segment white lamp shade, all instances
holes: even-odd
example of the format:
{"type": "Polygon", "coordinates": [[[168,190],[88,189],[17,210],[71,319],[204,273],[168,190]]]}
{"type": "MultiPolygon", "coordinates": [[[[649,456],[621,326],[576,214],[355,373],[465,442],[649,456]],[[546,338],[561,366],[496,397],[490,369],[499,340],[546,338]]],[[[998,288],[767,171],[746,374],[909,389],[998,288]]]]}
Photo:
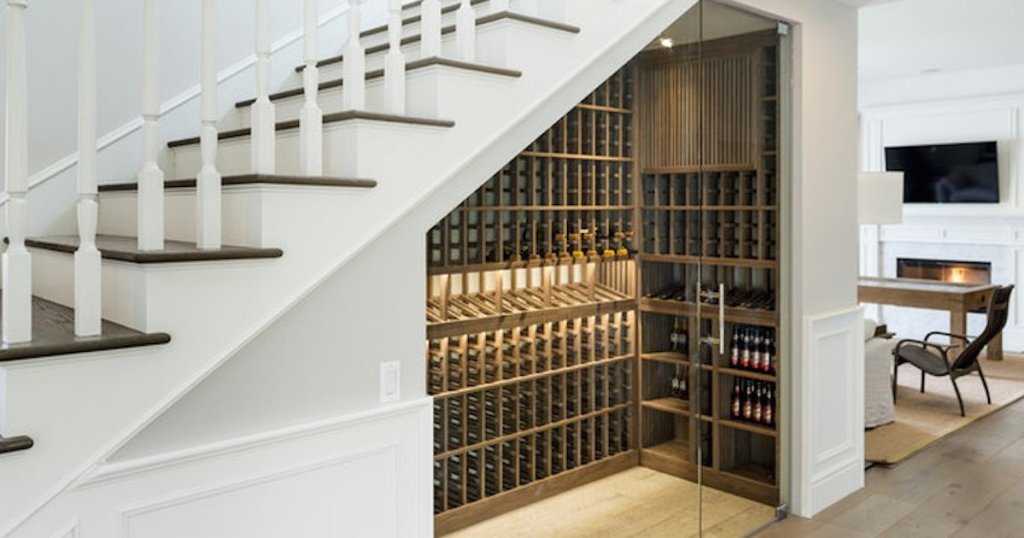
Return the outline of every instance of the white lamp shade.
{"type": "Polygon", "coordinates": [[[883,172],[881,173],[861,173],[858,178],[858,220],[860,224],[874,225],[891,224],[898,224],[902,222],[904,176],[903,172],[883,172]]]}

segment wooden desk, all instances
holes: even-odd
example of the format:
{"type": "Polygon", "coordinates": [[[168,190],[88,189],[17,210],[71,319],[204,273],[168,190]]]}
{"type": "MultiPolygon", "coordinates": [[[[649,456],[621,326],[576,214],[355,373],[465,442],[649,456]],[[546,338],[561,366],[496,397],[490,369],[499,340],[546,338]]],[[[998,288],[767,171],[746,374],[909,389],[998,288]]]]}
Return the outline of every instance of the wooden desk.
{"type": "MultiPolygon", "coordinates": [[[[967,314],[972,311],[986,308],[991,294],[997,287],[993,285],[959,284],[925,280],[876,278],[863,277],[859,278],[858,295],[860,303],[868,303],[948,311],[950,315],[950,333],[967,334],[967,314]]],[[[988,347],[987,356],[989,360],[1003,360],[1002,334],[998,334],[988,347]]]]}

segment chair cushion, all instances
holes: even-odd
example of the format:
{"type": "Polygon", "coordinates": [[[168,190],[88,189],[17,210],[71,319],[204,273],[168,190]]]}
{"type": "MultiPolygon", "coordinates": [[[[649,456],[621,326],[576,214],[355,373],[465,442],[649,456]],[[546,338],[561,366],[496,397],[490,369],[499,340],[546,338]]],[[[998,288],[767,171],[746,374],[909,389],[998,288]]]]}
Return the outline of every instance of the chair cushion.
{"type": "Polygon", "coordinates": [[[944,358],[933,348],[924,348],[918,345],[912,344],[906,344],[899,349],[899,357],[904,360],[916,366],[922,370],[932,375],[940,376],[949,374],[949,368],[944,358]]]}

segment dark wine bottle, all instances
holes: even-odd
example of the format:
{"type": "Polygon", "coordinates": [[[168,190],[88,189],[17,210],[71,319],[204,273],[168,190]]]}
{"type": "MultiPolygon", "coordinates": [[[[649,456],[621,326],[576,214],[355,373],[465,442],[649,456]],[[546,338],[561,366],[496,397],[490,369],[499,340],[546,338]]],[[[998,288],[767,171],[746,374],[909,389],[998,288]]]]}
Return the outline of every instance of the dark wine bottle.
{"type": "Polygon", "coordinates": [[[758,382],[755,394],[755,398],[753,407],[752,420],[755,422],[761,422],[763,410],[763,402],[764,390],[762,382],[758,382]]]}
{"type": "Polygon", "coordinates": [[[731,405],[731,417],[735,419],[740,418],[742,411],[742,405],[741,384],[739,379],[734,379],[734,384],[731,405]]]}
{"type": "Polygon", "coordinates": [[[752,342],[751,339],[750,328],[745,328],[743,332],[742,345],[741,351],[742,355],[741,360],[741,366],[745,369],[749,369],[751,364],[751,346],[752,342]]]}
{"type": "Polygon", "coordinates": [[[740,363],[740,334],[738,325],[733,327],[730,361],[730,366],[734,368],[738,367],[740,363]]]}
{"type": "Polygon", "coordinates": [[[763,341],[762,338],[762,329],[758,328],[753,329],[754,336],[751,343],[752,348],[751,351],[752,360],[751,358],[751,368],[754,370],[760,370],[761,368],[762,357],[761,353],[763,341]]]}
{"type": "Polygon", "coordinates": [[[754,398],[753,385],[750,381],[746,381],[745,386],[742,417],[746,420],[751,420],[753,413],[753,400],[754,398]]]}

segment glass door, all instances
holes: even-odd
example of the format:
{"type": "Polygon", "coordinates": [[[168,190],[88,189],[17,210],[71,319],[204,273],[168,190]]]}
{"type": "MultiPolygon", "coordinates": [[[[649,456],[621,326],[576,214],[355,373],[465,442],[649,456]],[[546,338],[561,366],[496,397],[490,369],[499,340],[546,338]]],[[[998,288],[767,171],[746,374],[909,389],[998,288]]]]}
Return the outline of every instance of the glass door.
{"type": "Polygon", "coordinates": [[[779,382],[785,350],[780,342],[780,241],[782,205],[779,155],[781,96],[779,23],[711,0],[700,0],[636,61],[637,101],[635,122],[640,178],[638,219],[643,240],[640,253],[641,401],[641,465],[678,478],[677,536],[744,536],[773,520],[780,498],[779,382]]]}

